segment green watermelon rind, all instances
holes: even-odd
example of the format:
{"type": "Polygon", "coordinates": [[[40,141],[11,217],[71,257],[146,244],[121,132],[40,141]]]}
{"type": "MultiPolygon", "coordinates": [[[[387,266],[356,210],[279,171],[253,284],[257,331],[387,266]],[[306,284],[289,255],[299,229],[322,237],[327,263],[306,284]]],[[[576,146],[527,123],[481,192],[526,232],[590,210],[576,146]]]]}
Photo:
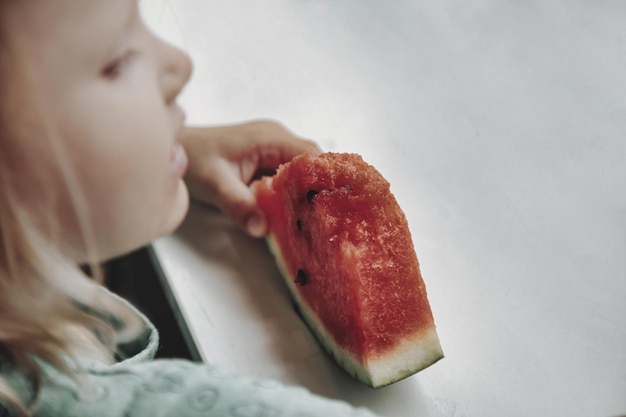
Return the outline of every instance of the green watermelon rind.
{"type": "Polygon", "coordinates": [[[321,345],[346,372],[372,388],[378,388],[386,386],[406,378],[428,367],[444,357],[435,326],[420,330],[406,337],[391,350],[378,358],[369,358],[366,363],[361,363],[349,352],[339,347],[333,340],[331,335],[325,330],[323,325],[301,297],[294,283],[294,277],[290,276],[276,239],[270,234],[266,239],[269,248],[275,259],[284,282],[286,283],[292,298],[304,321],[321,345]]]}

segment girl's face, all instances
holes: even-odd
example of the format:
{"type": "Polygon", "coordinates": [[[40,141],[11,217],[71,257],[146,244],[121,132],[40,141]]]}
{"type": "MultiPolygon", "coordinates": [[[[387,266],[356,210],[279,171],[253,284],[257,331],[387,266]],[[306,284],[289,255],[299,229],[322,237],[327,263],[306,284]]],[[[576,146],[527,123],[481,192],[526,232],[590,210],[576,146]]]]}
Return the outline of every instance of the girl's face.
{"type": "Polygon", "coordinates": [[[0,22],[28,72],[28,78],[22,74],[7,82],[13,92],[11,102],[12,114],[22,115],[12,119],[13,140],[18,141],[22,156],[14,175],[28,179],[35,167],[45,173],[45,181],[35,180],[21,188],[31,209],[44,206],[38,198],[53,195],[52,212],[45,213],[59,220],[60,226],[55,233],[69,243],[62,249],[77,261],[87,261],[80,223],[72,204],[64,169],[68,168],[75,173],[75,185],[70,181],[70,189],[78,189],[85,197],[85,206],[80,209],[93,232],[99,257],[105,259],[132,250],[175,228],[185,215],[188,205],[188,194],[182,178],[187,166],[186,156],[177,140],[183,127],[184,115],[176,103],[176,98],[190,76],[191,64],[186,55],[162,42],[147,30],[140,18],[136,0],[20,0],[2,8],[0,22]],[[59,147],[64,152],[62,168],[58,162],[59,147]],[[47,139],[52,133],[58,141],[47,139]]]}

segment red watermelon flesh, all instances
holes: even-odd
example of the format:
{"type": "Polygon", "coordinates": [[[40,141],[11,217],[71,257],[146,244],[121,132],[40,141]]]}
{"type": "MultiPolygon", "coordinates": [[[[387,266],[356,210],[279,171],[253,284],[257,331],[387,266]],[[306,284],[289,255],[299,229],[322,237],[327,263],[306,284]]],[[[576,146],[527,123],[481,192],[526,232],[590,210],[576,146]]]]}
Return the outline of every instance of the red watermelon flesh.
{"type": "Polygon", "coordinates": [[[296,303],[308,325],[321,343],[349,373],[373,387],[383,386],[408,376],[434,363],[443,356],[406,218],[390,190],[390,185],[375,168],[365,163],[359,155],[332,153],[315,154],[307,153],[296,157],[289,163],[282,165],[273,177],[264,177],[252,185],[258,204],[267,216],[270,230],[269,243],[296,303]]]}

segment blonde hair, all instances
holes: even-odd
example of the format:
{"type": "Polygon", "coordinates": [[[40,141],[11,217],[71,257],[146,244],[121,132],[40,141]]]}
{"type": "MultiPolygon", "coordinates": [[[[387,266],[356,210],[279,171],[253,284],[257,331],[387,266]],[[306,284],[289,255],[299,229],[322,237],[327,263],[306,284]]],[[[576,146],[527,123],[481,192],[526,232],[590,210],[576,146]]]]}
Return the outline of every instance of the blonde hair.
{"type": "MultiPolygon", "coordinates": [[[[35,388],[35,402],[21,398],[0,375],[0,405],[8,403],[12,410],[23,416],[30,415],[35,406],[42,380],[46,377],[41,363],[46,363],[69,374],[73,372],[64,357],[75,349],[76,340],[73,336],[78,328],[95,337],[89,340],[112,356],[114,348],[113,330],[106,321],[85,311],[102,312],[107,309],[99,298],[99,286],[53,244],[48,232],[54,231],[55,219],[40,219],[25,209],[18,189],[29,185],[28,181],[45,181],[46,173],[44,168],[29,166],[26,178],[19,177],[15,169],[19,166],[22,172],[26,169],[22,164],[22,144],[31,140],[49,140],[54,145],[56,161],[72,197],[74,207],[87,244],[91,241],[88,227],[81,204],[83,200],[75,181],[75,175],[68,169],[62,148],[52,126],[43,123],[45,136],[24,139],[14,130],[15,117],[8,103],[13,95],[8,80],[10,75],[13,82],[19,73],[21,88],[26,88],[28,104],[33,104],[37,118],[45,122],[45,109],[38,108],[35,91],[29,91],[28,66],[6,32],[4,25],[0,24],[0,361],[8,361],[21,373],[31,379],[35,388]]],[[[55,196],[42,196],[41,202],[49,201],[55,196]]],[[[37,213],[46,213],[46,207],[42,207],[37,213]]],[[[101,274],[96,274],[96,280],[101,279],[101,274]]]]}

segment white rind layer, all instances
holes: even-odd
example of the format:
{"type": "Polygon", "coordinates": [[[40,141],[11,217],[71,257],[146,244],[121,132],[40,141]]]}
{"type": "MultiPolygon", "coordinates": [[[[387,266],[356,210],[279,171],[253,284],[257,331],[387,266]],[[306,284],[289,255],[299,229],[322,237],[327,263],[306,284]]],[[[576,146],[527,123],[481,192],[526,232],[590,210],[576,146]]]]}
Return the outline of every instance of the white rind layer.
{"type": "Polygon", "coordinates": [[[349,352],[340,348],[326,331],[321,323],[300,296],[295,284],[287,269],[276,241],[271,234],[267,239],[268,245],[278,264],[281,274],[286,282],[290,292],[304,320],[316,337],[319,342],[344,370],[366,384],[374,388],[378,388],[393,383],[409,376],[431,365],[443,357],[441,346],[434,326],[428,329],[419,331],[406,337],[392,350],[378,357],[366,359],[365,363],[360,362],[349,352]]]}

